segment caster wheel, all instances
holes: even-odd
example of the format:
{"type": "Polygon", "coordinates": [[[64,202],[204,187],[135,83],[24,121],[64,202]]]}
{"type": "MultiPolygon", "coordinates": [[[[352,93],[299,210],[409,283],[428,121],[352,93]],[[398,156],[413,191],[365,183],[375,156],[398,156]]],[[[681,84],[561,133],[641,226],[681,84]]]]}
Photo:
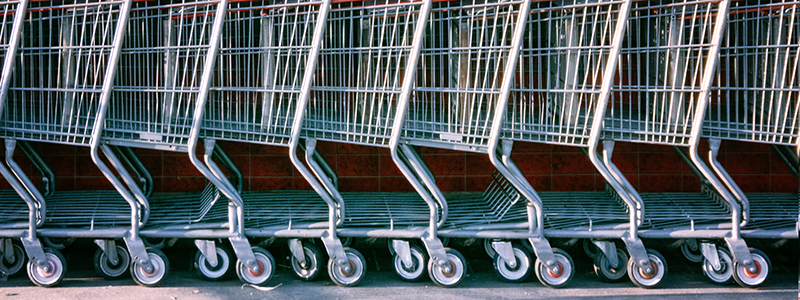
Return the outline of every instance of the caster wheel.
{"type": "Polygon", "coordinates": [[[310,243],[304,243],[303,248],[306,264],[302,266],[293,255],[291,258],[291,265],[295,275],[297,278],[307,281],[312,281],[316,279],[320,273],[321,261],[323,256],[320,250],[314,245],[310,243]]]}
{"type": "Polygon", "coordinates": [[[329,259],[328,266],[328,273],[331,279],[336,285],[346,287],[357,285],[366,273],[366,262],[364,258],[357,250],[350,248],[344,248],[350,267],[350,271],[346,272],[336,265],[333,259],[329,259]]]}
{"type": "Polygon", "coordinates": [[[602,253],[598,247],[594,244],[592,243],[590,239],[584,239],[583,242],[583,248],[584,252],[589,258],[594,259],[598,253],[602,253]]]}
{"type": "Polygon", "coordinates": [[[757,249],[750,248],[751,255],[754,263],[757,269],[756,272],[750,272],[742,266],[736,262],[733,263],[733,278],[741,287],[753,288],[761,286],[768,278],[771,271],[771,262],[765,253],[757,249]]]}
{"type": "Polygon", "coordinates": [[[431,259],[428,263],[428,272],[430,277],[434,283],[442,287],[455,287],[461,282],[466,272],[466,261],[461,253],[454,249],[449,248],[445,248],[450,265],[451,271],[446,273],[431,259]]]}
{"type": "Polygon", "coordinates": [[[241,281],[247,284],[260,285],[264,285],[273,277],[275,269],[275,262],[273,256],[265,249],[258,247],[253,247],[252,250],[256,259],[256,262],[259,268],[259,272],[254,272],[247,267],[243,262],[237,261],[236,273],[241,281]]]}
{"type": "Polygon", "coordinates": [[[512,268],[508,264],[500,255],[496,254],[493,260],[494,269],[499,278],[503,281],[507,282],[516,283],[523,282],[529,276],[531,263],[531,259],[526,250],[521,245],[513,245],[513,252],[516,259],[516,266],[512,268]]]}
{"type": "Polygon", "coordinates": [[[616,249],[619,265],[615,268],[612,266],[607,256],[601,251],[596,254],[594,261],[594,272],[602,282],[617,282],[623,279],[627,273],[627,268],[628,256],[626,252],[621,249],[616,249]]]}
{"type": "Polygon", "coordinates": [[[201,252],[197,250],[194,260],[194,267],[198,275],[205,280],[214,281],[224,279],[226,275],[227,275],[231,265],[231,253],[223,247],[217,245],[216,249],[217,261],[217,266],[212,266],[201,252]]]}
{"type": "Polygon", "coordinates": [[[157,249],[149,248],[146,250],[153,268],[152,272],[148,272],[135,261],[130,265],[130,270],[132,277],[137,284],[148,287],[154,287],[160,285],[165,279],[169,271],[169,263],[164,253],[157,249]]]}
{"type": "Polygon", "coordinates": [[[31,261],[28,262],[28,275],[31,281],[38,286],[43,287],[52,287],[58,285],[63,279],[66,272],[66,261],[63,255],[58,250],[49,248],[45,248],[44,250],[47,262],[49,264],[50,270],[46,271],[40,268],[34,263],[31,261]]]}
{"type": "Polygon", "coordinates": [[[13,244],[13,251],[12,255],[13,257],[12,261],[7,260],[4,255],[0,254],[3,257],[0,257],[0,269],[4,270],[8,277],[15,277],[20,275],[23,268],[27,260],[24,250],[20,245],[13,244]]]}
{"type": "Polygon", "coordinates": [[[692,249],[688,243],[684,242],[680,244],[680,249],[685,258],[689,261],[695,263],[699,263],[703,261],[703,256],[701,251],[699,248],[699,243],[696,243],[696,249],[692,249]]]}
{"type": "Polygon", "coordinates": [[[548,269],[544,263],[537,258],[534,267],[535,273],[539,281],[544,285],[551,288],[562,288],[569,284],[574,274],[574,263],[570,255],[558,248],[552,248],[559,268],[559,272],[555,273],[548,269]]]}
{"type": "Polygon", "coordinates": [[[726,285],[732,282],[733,278],[732,269],[733,263],[733,259],[728,249],[722,248],[717,248],[717,250],[721,266],[719,270],[714,270],[713,265],[704,258],[703,260],[702,269],[705,276],[715,284],[726,285]]]}
{"type": "Polygon", "coordinates": [[[412,262],[412,267],[408,269],[397,254],[393,255],[394,270],[401,280],[412,282],[420,280],[425,272],[426,254],[418,245],[410,245],[410,251],[412,262]]]}
{"type": "Polygon", "coordinates": [[[42,240],[45,245],[50,248],[57,250],[62,250],[70,246],[76,239],[74,238],[51,237],[42,237],[42,240]]]}
{"type": "Polygon", "coordinates": [[[647,251],[652,269],[652,272],[646,273],[636,265],[633,258],[630,258],[628,262],[628,274],[633,283],[642,288],[654,288],[659,286],[663,281],[667,273],[667,265],[665,260],[660,253],[652,249],[647,249],[647,251]]]}
{"type": "Polygon", "coordinates": [[[105,252],[101,249],[97,249],[94,256],[94,267],[96,272],[100,275],[109,280],[116,280],[124,278],[130,266],[130,256],[128,252],[124,247],[117,245],[116,247],[118,263],[114,264],[110,262],[105,252]]]}

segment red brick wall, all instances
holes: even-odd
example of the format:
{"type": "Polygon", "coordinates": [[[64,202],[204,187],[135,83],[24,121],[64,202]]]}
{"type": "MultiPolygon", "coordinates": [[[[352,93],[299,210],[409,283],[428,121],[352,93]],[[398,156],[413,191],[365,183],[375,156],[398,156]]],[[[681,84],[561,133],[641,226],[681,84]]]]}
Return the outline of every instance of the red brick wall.
{"type": "MultiPolygon", "coordinates": [[[[589,160],[578,148],[529,143],[515,143],[512,157],[535,189],[544,191],[601,190],[605,189],[605,181],[594,168],[589,160]]],[[[613,161],[639,192],[699,191],[699,180],[671,147],[641,144],[616,143],[613,161]]],[[[318,148],[339,177],[340,191],[413,191],[411,186],[395,166],[387,149],[335,143],[319,143],[318,148]]],[[[722,146],[718,159],[745,192],[797,192],[798,180],[768,145],[725,141],[722,146]]],[[[288,148],[225,142],[220,142],[244,176],[244,190],[311,189],[289,160],[288,148]]],[[[444,191],[481,191],[490,183],[493,168],[485,155],[421,147],[420,153],[435,176],[439,187],[444,191]]],[[[56,174],[57,190],[112,189],[110,185],[92,162],[87,148],[48,144],[34,144],[36,148],[56,174]]],[[[188,192],[201,190],[207,181],[191,164],[186,154],[137,149],[136,152],[153,177],[156,191],[188,192]]],[[[17,160],[26,171],[38,183],[38,176],[18,149],[17,160]]],[[[707,143],[701,146],[701,156],[707,157],[707,143]]],[[[8,183],[2,180],[3,187],[8,189],[8,183]]]]}

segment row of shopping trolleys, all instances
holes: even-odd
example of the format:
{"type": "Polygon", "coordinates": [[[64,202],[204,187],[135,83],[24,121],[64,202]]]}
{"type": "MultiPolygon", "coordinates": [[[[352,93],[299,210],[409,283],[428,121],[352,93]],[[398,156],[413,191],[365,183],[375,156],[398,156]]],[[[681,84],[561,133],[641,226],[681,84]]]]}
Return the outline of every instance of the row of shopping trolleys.
{"type": "Polygon", "coordinates": [[[743,238],[774,239],[778,245],[797,238],[799,201],[796,193],[745,194],[717,160],[722,140],[769,144],[796,175],[798,163],[800,19],[797,1],[505,1],[483,0],[437,1],[110,1],[20,1],[0,2],[3,7],[0,135],[5,139],[6,157],[0,172],[15,191],[4,191],[0,211],[0,270],[4,275],[26,273],[37,286],[56,286],[64,277],[67,265],[57,247],[77,237],[96,241],[95,267],[104,277],[119,278],[128,273],[142,286],[157,286],[166,278],[170,265],[156,242],[191,238],[198,249],[194,266],[205,279],[220,279],[232,268],[245,284],[267,284],[277,266],[271,254],[251,240],[287,239],[295,275],[311,281],[326,268],[331,281],[342,286],[358,285],[367,270],[365,258],[341,238],[387,238],[395,271],[402,280],[419,280],[427,275],[439,286],[456,287],[466,275],[466,260],[457,250],[445,247],[443,239],[482,239],[501,279],[520,283],[532,272],[545,287],[567,287],[576,269],[569,253],[551,246],[548,238],[585,239],[594,250],[595,273],[603,280],[614,281],[627,277],[643,288],[659,287],[668,271],[665,257],[642,243],[642,238],[676,240],[687,257],[702,262],[704,274],[715,282],[755,287],[765,283],[772,267],[764,252],[749,247],[743,238]],[[511,157],[514,141],[580,148],[608,186],[599,192],[536,192],[511,157]],[[698,193],[639,193],[611,159],[617,141],[675,147],[703,185],[698,193]],[[319,141],[388,148],[392,160],[414,192],[340,193],[336,171],[315,148],[319,141]],[[243,191],[243,176],[216,140],[285,147],[294,166],[312,191],[243,191]],[[486,154],[494,171],[483,193],[446,193],[437,188],[435,176],[414,149],[419,146],[486,154]],[[38,153],[54,143],[84,148],[115,191],[59,191],[54,173],[38,153]],[[198,193],[155,193],[151,171],[133,149],[184,153],[209,184],[198,193]],[[14,155],[18,146],[32,167],[20,168],[14,155]]]}

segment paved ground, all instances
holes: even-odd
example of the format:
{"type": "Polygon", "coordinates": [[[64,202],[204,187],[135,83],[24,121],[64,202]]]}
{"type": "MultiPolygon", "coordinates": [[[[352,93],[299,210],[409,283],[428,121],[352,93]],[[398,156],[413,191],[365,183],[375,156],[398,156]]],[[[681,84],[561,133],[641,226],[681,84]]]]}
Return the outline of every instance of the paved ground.
{"type": "Polygon", "coordinates": [[[230,299],[295,299],[299,298],[398,299],[429,297],[436,299],[443,298],[501,298],[512,299],[535,298],[595,298],[618,299],[628,298],[667,299],[793,299],[798,296],[798,265],[796,252],[767,252],[773,260],[774,271],[767,285],[758,289],[744,289],[735,285],[721,286],[708,283],[698,265],[686,262],[680,255],[679,250],[664,248],[660,249],[669,263],[669,275],[662,288],[653,290],[638,289],[630,281],[611,284],[599,282],[591,269],[591,263],[579,248],[568,248],[576,262],[577,274],[568,288],[557,290],[543,287],[532,274],[526,283],[510,284],[499,281],[493,271],[491,262],[478,246],[460,247],[470,264],[469,274],[458,288],[452,289],[439,288],[429,281],[409,283],[398,280],[390,268],[388,252],[378,242],[375,246],[355,245],[365,256],[370,267],[368,275],[359,287],[341,288],[334,285],[326,278],[313,282],[305,282],[295,279],[287,268],[284,259],[287,254],[279,247],[270,248],[281,268],[265,290],[244,286],[236,279],[217,282],[204,282],[190,269],[193,250],[185,244],[164,250],[169,256],[172,268],[170,275],[161,288],[145,288],[135,285],[131,279],[112,281],[104,280],[93,272],[91,258],[94,251],[90,244],[77,244],[63,251],[68,258],[69,270],[67,277],[60,287],[47,289],[35,287],[25,276],[10,279],[6,282],[0,282],[0,298],[7,299],[230,299]]]}

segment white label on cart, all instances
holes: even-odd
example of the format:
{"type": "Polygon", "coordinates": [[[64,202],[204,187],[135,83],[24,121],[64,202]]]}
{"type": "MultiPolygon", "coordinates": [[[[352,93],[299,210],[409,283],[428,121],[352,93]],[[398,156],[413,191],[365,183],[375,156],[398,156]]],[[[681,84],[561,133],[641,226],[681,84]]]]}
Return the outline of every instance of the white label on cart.
{"type": "Polygon", "coordinates": [[[454,141],[462,142],[463,140],[464,135],[455,133],[441,132],[439,132],[440,138],[441,139],[443,140],[454,141]]]}
{"type": "Polygon", "coordinates": [[[139,132],[140,139],[144,140],[157,141],[161,141],[163,136],[162,134],[146,132],[139,132]]]}

